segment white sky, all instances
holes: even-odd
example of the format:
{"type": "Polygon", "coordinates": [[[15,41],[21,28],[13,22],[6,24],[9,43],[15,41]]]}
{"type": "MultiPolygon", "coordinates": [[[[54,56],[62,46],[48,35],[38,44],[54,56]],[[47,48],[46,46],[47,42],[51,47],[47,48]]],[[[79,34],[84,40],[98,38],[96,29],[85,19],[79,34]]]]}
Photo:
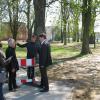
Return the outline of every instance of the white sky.
{"type": "Polygon", "coordinates": [[[60,6],[59,2],[57,2],[53,3],[49,8],[46,8],[47,12],[46,10],[46,26],[53,26],[57,23],[56,22],[58,19],[60,12],[60,6]]]}

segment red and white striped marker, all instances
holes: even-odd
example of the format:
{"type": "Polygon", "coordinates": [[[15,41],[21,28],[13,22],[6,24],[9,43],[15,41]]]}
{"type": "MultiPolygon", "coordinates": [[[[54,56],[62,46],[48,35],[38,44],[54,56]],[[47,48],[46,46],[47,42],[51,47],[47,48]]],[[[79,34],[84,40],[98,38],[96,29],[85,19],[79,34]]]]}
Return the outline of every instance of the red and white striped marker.
{"type": "Polygon", "coordinates": [[[24,84],[28,82],[32,82],[32,79],[18,79],[20,80],[16,80],[18,86],[24,84]]]}
{"type": "Polygon", "coordinates": [[[18,79],[20,80],[16,80],[18,86],[26,83],[31,82],[36,83],[36,80],[34,79],[18,79]]]}
{"type": "Polygon", "coordinates": [[[34,58],[32,59],[28,59],[20,58],[22,59],[18,58],[18,63],[20,67],[21,67],[34,66],[35,64],[35,59],[34,58]]]}

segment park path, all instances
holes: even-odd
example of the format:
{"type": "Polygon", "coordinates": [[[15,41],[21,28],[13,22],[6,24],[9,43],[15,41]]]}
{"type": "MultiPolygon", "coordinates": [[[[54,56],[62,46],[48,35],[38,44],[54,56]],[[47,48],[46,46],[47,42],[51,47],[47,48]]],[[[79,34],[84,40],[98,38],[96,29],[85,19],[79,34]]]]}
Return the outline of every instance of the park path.
{"type": "MultiPolygon", "coordinates": [[[[65,61],[62,65],[62,62],[57,68],[55,67],[48,72],[49,76],[54,77],[53,74],[57,76],[56,78],[58,78],[59,74],[62,79],[63,77],[66,78],[65,81],[58,81],[54,80],[50,81],[50,91],[46,93],[40,93],[38,88],[36,87],[25,85],[20,85],[20,88],[15,92],[8,92],[7,84],[4,85],[4,94],[7,100],[100,100],[100,73],[99,75],[100,69],[100,55],[90,55],[90,56],[77,59],[69,61],[65,61]],[[64,74],[61,75],[60,71],[58,71],[56,70],[58,69],[61,70],[61,67],[63,67],[64,74]],[[91,99],[86,99],[87,95],[88,96],[91,95],[94,97],[91,99]],[[81,99],[83,98],[84,95],[85,99],[81,99]],[[93,90],[92,92],[91,94],[91,90],[93,90]],[[80,88],[81,86],[82,88],[82,89],[80,88]],[[51,71],[53,72],[52,74],[51,71]],[[90,91],[88,90],[91,89],[90,91]],[[50,72],[51,74],[50,76],[50,72]]],[[[26,71],[22,69],[17,73],[18,79],[19,80],[21,78],[26,78],[26,71]]],[[[36,79],[39,81],[39,78],[36,79]]]]}
{"type": "MultiPolygon", "coordinates": [[[[7,84],[4,85],[4,94],[7,100],[72,100],[72,92],[73,88],[72,87],[68,87],[63,84],[61,83],[63,82],[57,81],[52,81],[54,82],[50,82],[49,87],[50,85],[50,91],[45,93],[42,93],[38,91],[40,90],[36,87],[31,86],[27,85],[20,85],[20,88],[15,92],[8,92],[7,84]]],[[[17,72],[19,78],[18,80],[21,78],[26,77],[26,73],[25,71],[21,69],[18,73],[17,72]]]]}

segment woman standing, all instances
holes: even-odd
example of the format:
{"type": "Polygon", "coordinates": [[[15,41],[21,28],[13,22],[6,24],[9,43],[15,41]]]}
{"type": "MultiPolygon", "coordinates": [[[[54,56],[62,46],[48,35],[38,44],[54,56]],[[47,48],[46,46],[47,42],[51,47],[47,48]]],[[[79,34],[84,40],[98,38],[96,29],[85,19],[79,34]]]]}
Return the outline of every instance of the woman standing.
{"type": "Polygon", "coordinates": [[[16,47],[15,40],[11,38],[8,40],[8,48],[6,50],[6,58],[12,57],[12,60],[7,69],[7,70],[9,74],[9,79],[8,83],[9,91],[15,91],[17,87],[16,82],[16,72],[19,68],[18,62],[16,56],[15,49],[16,47]]]}

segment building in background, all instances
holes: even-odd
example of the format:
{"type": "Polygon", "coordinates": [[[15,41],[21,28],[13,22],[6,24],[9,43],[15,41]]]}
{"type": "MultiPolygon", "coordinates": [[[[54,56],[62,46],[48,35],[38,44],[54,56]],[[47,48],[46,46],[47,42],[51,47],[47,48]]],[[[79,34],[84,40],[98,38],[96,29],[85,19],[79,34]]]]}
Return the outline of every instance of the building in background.
{"type": "MultiPolygon", "coordinates": [[[[2,22],[2,24],[0,24],[0,40],[6,40],[10,37],[12,37],[12,36],[9,23],[7,22],[2,22]]],[[[20,40],[26,40],[27,38],[27,28],[25,23],[21,22],[19,24],[20,26],[18,30],[18,32],[17,39],[20,40]]]]}

